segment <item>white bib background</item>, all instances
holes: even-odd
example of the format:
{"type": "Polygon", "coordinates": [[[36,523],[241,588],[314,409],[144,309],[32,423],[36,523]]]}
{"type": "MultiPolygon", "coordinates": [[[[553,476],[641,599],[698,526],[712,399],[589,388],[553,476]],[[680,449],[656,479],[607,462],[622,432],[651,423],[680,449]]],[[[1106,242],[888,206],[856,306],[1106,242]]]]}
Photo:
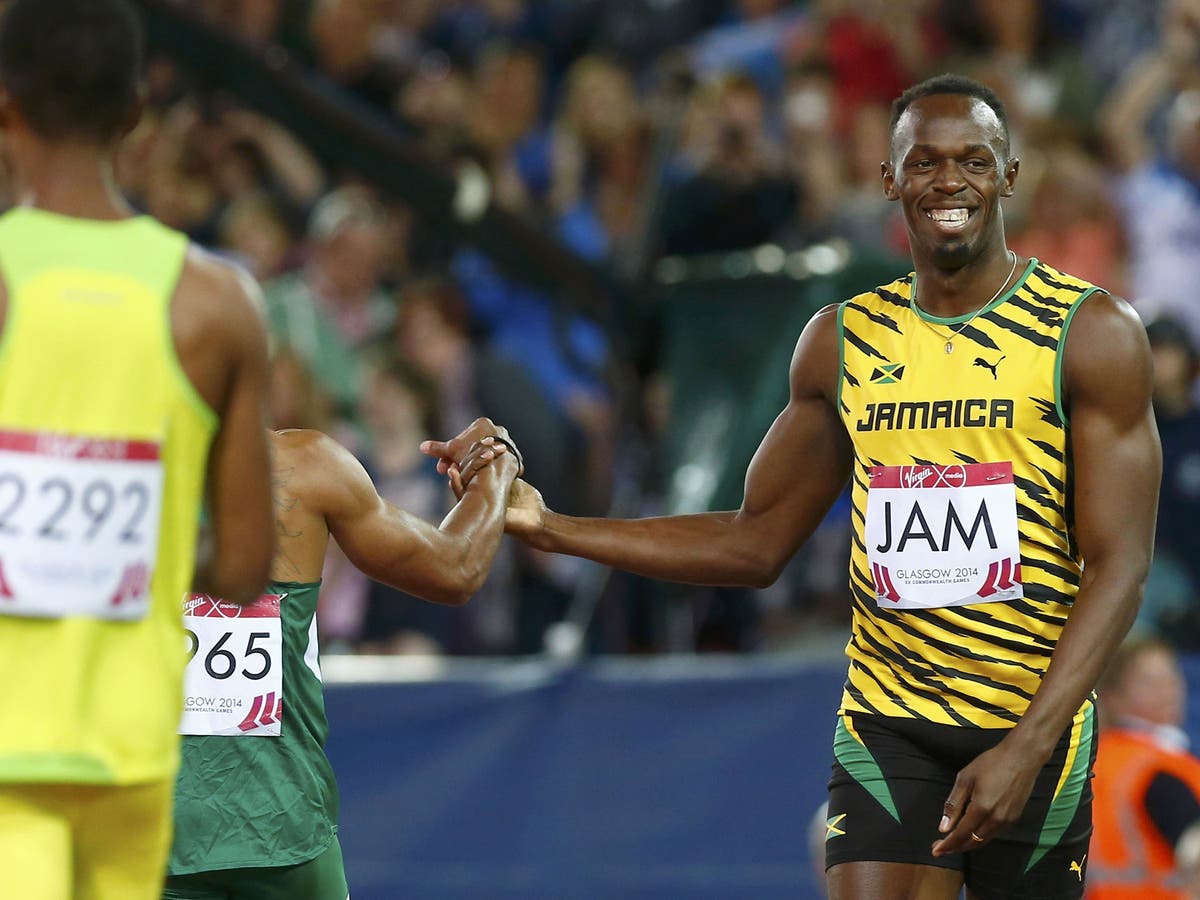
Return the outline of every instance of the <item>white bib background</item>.
{"type": "Polygon", "coordinates": [[[905,609],[934,608],[1022,598],[1016,500],[1011,462],[943,466],[937,465],[871,467],[864,538],[879,607],[905,609]]]}
{"type": "Polygon", "coordinates": [[[162,504],[163,474],[158,445],[152,442],[99,439],[40,432],[0,431],[0,614],[46,617],[82,616],[126,621],[143,618],[150,605],[150,581],[155,567],[162,504]]]}
{"type": "Polygon", "coordinates": [[[283,708],[282,683],[282,640],[280,605],[285,594],[264,594],[245,607],[200,594],[190,594],[184,598],[184,626],[188,633],[190,659],[184,674],[184,709],[179,731],[183,735],[280,736],[283,708]]]}

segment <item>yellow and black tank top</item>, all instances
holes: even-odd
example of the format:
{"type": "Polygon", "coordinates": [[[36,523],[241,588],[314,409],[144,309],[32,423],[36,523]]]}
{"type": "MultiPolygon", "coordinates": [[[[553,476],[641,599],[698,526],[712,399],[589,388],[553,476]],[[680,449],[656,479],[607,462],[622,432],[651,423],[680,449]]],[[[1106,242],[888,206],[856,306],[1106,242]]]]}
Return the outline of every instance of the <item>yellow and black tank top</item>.
{"type": "Polygon", "coordinates": [[[840,415],[854,446],[850,577],[852,624],[842,711],[922,719],[944,724],[989,728],[1011,727],[1025,711],[1045,672],[1079,586],[1081,559],[1073,538],[1070,440],[1061,387],[1063,348],[1069,322],[1083,300],[1098,288],[1031,259],[1016,285],[972,318],[940,319],[927,314],[912,302],[914,275],[843,302],[838,315],[841,363],[838,397],[840,415]],[[1008,490],[1010,556],[986,555],[1004,540],[1004,527],[975,495],[1008,490]],[[970,498],[955,509],[949,495],[970,498]]]}
{"type": "Polygon", "coordinates": [[[169,306],[184,264],[187,238],[145,217],[103,223],[21,207],[0,217],[0,271],[9,299],[0,347],[0,684],[0,781],[127,784],[172,778],[177,768],[185,646],[179,599],[191,584],[197,527],[208,449],[218,421],[184,374],[174,349],[169,306]],[[119,570],[110,565],[112,558],[125,558],[119,570]]]}

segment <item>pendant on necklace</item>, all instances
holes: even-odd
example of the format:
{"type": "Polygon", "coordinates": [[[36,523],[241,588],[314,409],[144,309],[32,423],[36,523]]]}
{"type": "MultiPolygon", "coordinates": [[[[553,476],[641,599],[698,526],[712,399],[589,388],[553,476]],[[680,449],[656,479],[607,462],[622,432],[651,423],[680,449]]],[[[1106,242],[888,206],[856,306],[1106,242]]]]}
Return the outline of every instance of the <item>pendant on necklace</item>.
{"type": "Polygon", "coordinates": [[[947,341],[944,347],[946,354],[951,354],[953,351],[953,345],[951,341],[947,341]]]}

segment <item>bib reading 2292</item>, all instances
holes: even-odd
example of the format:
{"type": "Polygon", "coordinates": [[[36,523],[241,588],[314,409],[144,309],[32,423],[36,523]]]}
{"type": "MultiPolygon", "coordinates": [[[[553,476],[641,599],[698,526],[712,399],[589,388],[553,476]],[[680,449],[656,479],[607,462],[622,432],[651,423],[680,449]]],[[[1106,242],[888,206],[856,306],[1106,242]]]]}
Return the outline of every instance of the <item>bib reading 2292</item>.
{"type": "Polygon", "coordinates": [[[972,318],[937,319],[913,304],[913,275],[843,302],[838,317],[842,369],[838,392],[839,416],[854,449],[850,583],[853,612],[843,710],[983,727],[1011,727],[1039,686],[1078,589],[1082,563],[1073,535],[1071,442],[1062,382],[1063,350],[1071,319],[1095,287],[1031,259],[1015,285],[972,318]]]}

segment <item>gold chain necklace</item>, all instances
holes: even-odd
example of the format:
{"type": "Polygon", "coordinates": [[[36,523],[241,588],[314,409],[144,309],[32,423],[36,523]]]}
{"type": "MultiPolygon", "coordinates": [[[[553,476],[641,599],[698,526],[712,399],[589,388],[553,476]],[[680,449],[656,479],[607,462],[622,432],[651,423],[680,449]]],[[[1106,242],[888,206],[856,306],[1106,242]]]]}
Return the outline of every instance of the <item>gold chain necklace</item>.
{"type": "Polygon", "coordinates": [[[1015,253],[1010,250],[1008,252],[1012,259],[1012,268],[996,292],[966,320],[946,335],[923,316],[915,298],[915,291],[910,301],[910,305],[919,320],[938,335],[947,339],[944,348],[946,354],[951,354],[953,350],[953,340],[960,335],[973,320],[996,300],[1008,285],[1016,271],[1018,259],[1015,253]]]}

